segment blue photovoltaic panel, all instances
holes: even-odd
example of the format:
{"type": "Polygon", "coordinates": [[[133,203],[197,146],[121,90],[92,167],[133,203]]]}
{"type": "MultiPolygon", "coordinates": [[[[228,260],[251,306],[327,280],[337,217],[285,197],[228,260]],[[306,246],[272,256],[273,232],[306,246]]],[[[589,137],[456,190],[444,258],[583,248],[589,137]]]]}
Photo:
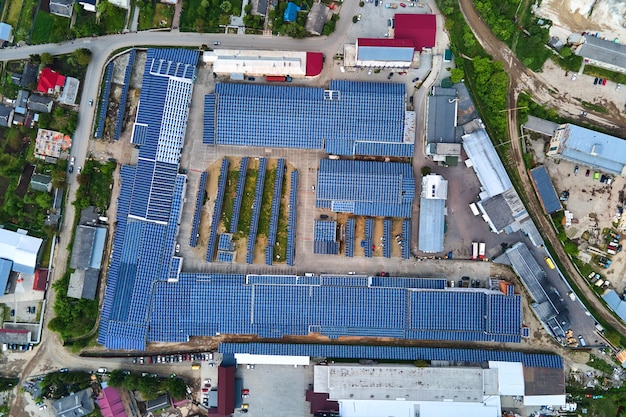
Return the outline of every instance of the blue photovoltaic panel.
{"type": "Polygon", "coordinates": [[[413,157],[414,153],[414,143],[394,143],[372,142],[356,141],[354,144],[354,155],[383,155],[397,157],[413,157]]]}
{"type": "Polygon", "coordinates": [[[212,220],[208,243],[206,258],[206,262],[212,262],[215,254],[217,236],[217,232],[221,215],[222,207],[224,198],[229,166],[230,162],[227,158],[224,158],[222,162],[218,184],[218,191],[215,200],[212,220]]]}
{"type": "Polygon", "coordinates": [[[257,235],[259,219],[261,208],[266,171],[267,162],[267,158],[261,158],[259,165],[255,190],[255,195],[253,205],[253,211],[247,245],[247,251],[246,260],[247,264],[252,264],[254,260],[254,252],[257,235]]]}
{"type": "MultiPolygon", "coordinates": [[[[404,150],[395,150],[394,146],[362,147],[361,154],[405,156],[412,156],[412,144],[404,145],[405,88],[403,84],[348,82],[332,82],[330,90],[318,88],[253,84],[216,84],[217,108],[217,126],[215,132],[216,143],[245,146],[317,149],[324,149],[330,153],[341,155],[354,155],[355,139],[365,143],[377,143],[383,140],[392,145],[398,145],[404,150]],[[366,152],[390,152],[384,154],[366,152]]],[[[205,131],[212,122],[210,115],[205,121],[205,131]]]]}
{"type": "Polygon", "coordinates": [[[217,255],[217,261],[219,262],[223,262],[230,263],[234,262],[234,253],[235,252],[218,250],[217,255]]]}
{"type": "Polygon", "coordinates": [[[247,157],[241,159],[235,199],[233,205],[230,227],[229,229],[230,233],[237,233],[241,206],[242,201],[245,187],[245,183],[247,175],[247,171],[249,160],[247,157]]]}
{"type": "Polygon", "coordinates": [[[410,327],[417,329],[445,331],[482,331],[485,327],[486,301],[484,293],[449,292],[441,291],[419,291],[411,293],[410,312],[410,327]]]}
{"type": "Polygon", "coordinates": [[[295,275],[257,275],[251,274],[246,276],[246,284],[251,285],[257,284],[278,285],[294,285],[298,284],[299,277],[295,275]]]}
{"type": "Polygon", "coordinates": [[[100,101],[100,106],[98,115],[97,130],[96,128],[95,138],[102,138],[105,126],[106,118],[108,107],[110,95],[111,85],[114,67],[114,62],[110,62],[106,67],[103,88],[100,101]]]}
{"type": "Polygon", "coordinates": [[[358,345],[320,344],[291,344],[269,343],[219,343],[218,353],[227,354],[247,353],[257,355],[304,356],[325,358],[412,361],[418,360],[478,363],[494,361],[520,362],[526,367],[539,367],[559,369],[563,368],[562,357],[552,354],[528,354],[520,352],[477,349],[436,348],[358,345]]]}
{"type": "Polygon", "coordinates": [[[447,284],[447,279],[429,278],[414,278],[392,277],[372,277],[370,285],[374,287],[386,287],[405,288],[428,289],[445,289],[447,284]]]}
{"type": "Polygon", "coordinates": [[[117,116],[116,127],[114,135],[114,139],[118,140],[120,137],[123,124],[126,106],[128,91],[130,84],[130,78],[132,71],[136,54],[136,50],[132,49],[129,54],[129,60],[125,70],[124,80],[123,81],[122,90],[119,102],[120,103],[117,116]]]}
{"type": "Polygon", "coordinates": [[[383,235],[384,239],[383,243],[384,245],[383,250],[385,258],[391,258],[392,244],[393,244],[392,237],[392,219],[385,219],[383,222],[384,230],[383,235]]]}
{"type": "Polygon", "coordinates": [[[321,285],[328,286],[353,287],[368,287],[368,277],[362,276],[338,276],[324,275],[320,277],[321,279],[321,285]]]}
{"type": "Polygon", "coordinates": [[[337,223],[334,221],[326,221],[316,220],[314,223],[314,254],[338,254],[339,248],[339,244],[336,240],[337,228],[337,223]]]}
{"type": "Polygon", "coordinates": [[[373,237],[374,219],[370,218],[365,218],[365,238],[363,242],[364,253],[366,257],[373,257],[373,237]]]}
{"type": "Polygon", "coordinates": [[[215,94],[205,94],[204,109],[203,138],[203,144],[207,144],[211,145],[215,144],[215,123],[216,105],[215,94]]]}
{"type": "Polygon", "coordinates": [[[530,170],[532,178],[541,201],[547,214],[551,214],[562,209],[562,206],[553,184],[545,167],[546,166],[540,166],[530,170]]]}
{"type": "Polygon", "coordinates": [[[219,235],[218,244],[218,250],[231,251],[235,250],[234,249],[234,242],[232,241],[233,235],[229,233],[223,233],[219,235]]]}
{"type": "Polygon", "coordinates": [[[208,174],[205,170],[200,177],[200,183],[198,189],[194,214],[191,233],[190,238],[190,247],[196,247],[197,243],[198,236],[202,210],[204,203],[205,194],[206,190],[206,185],[208,177],[208,174]]]}
{"type": "Polygon", "coordinates": [[[354,257],[355,229],[355,222],[354,218],[349,218],[346,223],[346,233],[345,237],[346,245],[346,257],[354,257]]]}
{"type": "Polygon", "coordinates": [[[295,257],[295,252],[296,220],[297,218],[296,213],[297,201],[298,179],[298,171],[294,170],[291,175],[290,186],[289,207],[288,229],[287,252],[287,263],[290,267],[294,265],[295,257]]]}
{"type": "Polygon", "coordinates": [[[341,212],[352,212],[357,215],[407,218],[411,216],[413,198],[415,191],[415,184],[411,165],[407,163],[322,159],[320,163],[316,201],[316,208],[330,208],[334,211],[341,212]]]}

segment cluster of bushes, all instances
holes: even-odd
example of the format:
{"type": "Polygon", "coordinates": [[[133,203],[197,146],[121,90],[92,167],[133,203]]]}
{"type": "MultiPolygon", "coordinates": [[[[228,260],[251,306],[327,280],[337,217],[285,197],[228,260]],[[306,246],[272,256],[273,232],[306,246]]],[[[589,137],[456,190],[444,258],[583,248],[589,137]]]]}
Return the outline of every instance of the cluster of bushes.
{"type": "Polygon", "coordinates": [[[144,375],[136,373],[125,374],[122,370],[113,370],[109,376],[108,385],[114,387],[122,387],[132,391],[139,391],[144,399],[148,400],[153,399],[167,392],[174,398],[180,400],[186,396],[186,382],[180,378],[173,376],[169,378],[160,378],[154,375],[144,375]]]}

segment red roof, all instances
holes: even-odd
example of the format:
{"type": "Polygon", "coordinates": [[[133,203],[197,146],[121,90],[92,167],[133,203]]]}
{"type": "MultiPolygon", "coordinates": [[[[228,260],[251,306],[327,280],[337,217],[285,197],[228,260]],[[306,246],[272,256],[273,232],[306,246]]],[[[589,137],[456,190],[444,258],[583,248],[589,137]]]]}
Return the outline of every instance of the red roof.
{"type": "Polygon", "coordinates": [[[37,269],[34,276],[33,290],[41,291],[45,291],[47,287],[47,285],[49,270],[47,269],[37,269]]]}
{"type": "Polygon", "coordinates": [[[219,366],[218,371],[218,399],[217,414],[225,416],[229,416],[234,412],[235,398],[235,366],[227,366],[229,367],[219,366]]]}
{"type": "Polygon", "coordinates": [[[409,47],[414,48],[414,42],[410,39],[397,39],[375,38],[360,38],[356,41],[359,47],[409,47]]]}
{"type": "Polygon", "coordinates": [[[323,68],[323,64],[324,58],[323,54],[319,52],[306,52],[306,76],[316,76],[320,74],[323,68]]]}
{"type": "Polygon", "coordinates": [[[102,390],[101,395],[97,398],[97,402],[101,412],[104,417],[127,417],[126,412],[118,391],[112,387],[107,387],[102,390]]]}
{"type": "Polygon", "coordinates": [[[57,87],[62,87],[65,82],[65,76],[61,75],[47,67],[42,70],[40,75],[37,87],[37,90],[45,94],[49,94],[56,90],[57,87]]]}
{"type": "Polygon", "coordinates": [[[5,333],[26,334],[30,332],[28,330],[20,329],[0,329],[0,333],[5,333]]]}
{"type": "Polygon", "coordinates": [[[397,39],[411,39],[415,46],[415,50],[419,51],[425,48],[431,48],[435,46],[436,28],[436,16],[431,14],[395,14],[395,32],[394,37],[397,39]]]}

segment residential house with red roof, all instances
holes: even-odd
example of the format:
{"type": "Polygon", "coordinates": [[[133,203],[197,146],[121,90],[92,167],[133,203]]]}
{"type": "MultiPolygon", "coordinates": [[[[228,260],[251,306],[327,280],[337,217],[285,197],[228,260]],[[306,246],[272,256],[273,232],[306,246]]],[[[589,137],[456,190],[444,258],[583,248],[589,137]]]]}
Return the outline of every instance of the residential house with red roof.
{"type": "Polygon", "coordinates": [[[37,91],[38,91],[44,94],[48,94],[59,93],[64,85],[66,77],[51,69],[47,67],[41,71],[37,87],[37,91]]]}

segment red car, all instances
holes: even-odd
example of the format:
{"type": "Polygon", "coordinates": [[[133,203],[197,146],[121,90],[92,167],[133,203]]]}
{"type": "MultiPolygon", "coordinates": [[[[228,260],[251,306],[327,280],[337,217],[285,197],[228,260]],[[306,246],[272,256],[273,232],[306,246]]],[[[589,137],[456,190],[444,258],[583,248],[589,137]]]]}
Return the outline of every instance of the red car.
{"type": "Polygon", "coordinates": [[[400,3],[400,6],[404,8],[407,7],[406,4],[402,3],[400,3]]]}
{"type": "Polygon", "coordinates": [[[607,83],[607,79],[603,79],[603,81],[602,85],[605,86],[607,83]]]}

